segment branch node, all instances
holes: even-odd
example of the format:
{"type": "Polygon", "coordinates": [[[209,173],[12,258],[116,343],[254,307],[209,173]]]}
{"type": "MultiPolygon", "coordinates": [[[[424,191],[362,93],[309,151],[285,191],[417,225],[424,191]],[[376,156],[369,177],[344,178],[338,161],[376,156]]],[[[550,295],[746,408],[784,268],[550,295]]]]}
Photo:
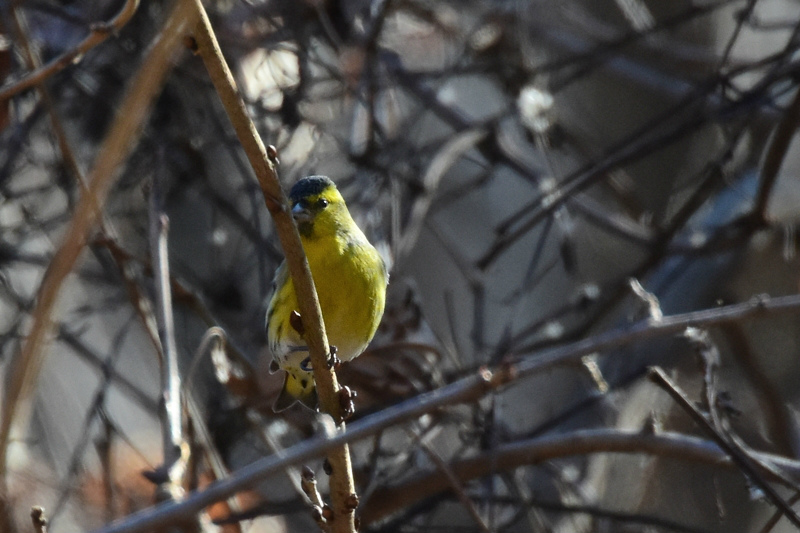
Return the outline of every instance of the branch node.
{"type": "Polygon", "coordinates": [[[199,55],[199,47],[197,42],[193,35],[186,35],[183,39],[183,43],[185,47],[193,53],[193,55],[199,55]]]}
{"type": "Polygon", "coordinates": [[[359,496],[355,493],[351,493],[345,500],[345,505],[347,510],[351,512],[355,511],[359,504],[359,496]]]}
{"type": "Polygon", "coordinates": [[[114,29],[114,25],[106,21],[100,21],[89,24],[90,31],[95,33],[100,34],[106,37],[112,33],[114,29]]]}
{"type": "Polygon", "coordinates": [[[318,506],[314,506],[312,510],[312,517],[315,521],[320,526],[326,523],[326,521],[323,515],[323,509],[318,506]]]}
{"type": "Polygon", "coordinates": [[[503,359],[490,378],[493,387],[498,387],[515,380],[518,375],[518,368],[512,359],[503,359]]]}
{"type": "Polygon", "coordinates": [[[44,514],[45,509],[41,506],[32,506],[30,514],[34,528],[37,533],[46,533],[48,521],[44,514]]]}
{"type": "Polygon", "coordinates": [[[350,418],[355,412],[355,406],[353,401],[357,396],[357,392],[344,385],[343,387],[339,389],[338,394],[343,419],[346,420],[350,418]]]}
{"type": "Polygon", "coordinates": [[[276,166],[279,166],[280,164],[279,156],[277,148],[273,145],[268,145],[266,149],[267,155],[271,163],[276,166]]]}

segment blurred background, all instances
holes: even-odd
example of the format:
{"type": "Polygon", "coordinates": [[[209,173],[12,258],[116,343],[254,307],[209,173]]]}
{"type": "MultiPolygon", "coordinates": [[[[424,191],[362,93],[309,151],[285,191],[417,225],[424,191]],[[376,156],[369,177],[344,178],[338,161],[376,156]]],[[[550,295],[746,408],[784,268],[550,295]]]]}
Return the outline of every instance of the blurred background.
{"type": "MultiPolygon", "coordinates": [[[[219,40],[263,141],[278,148],[283,187],[308,174],[326,174],[336,181],[358,223],[391,265],[389,304],[381,328],[367,353],[341,369],[340,380],[358,392],[356,419],[499,364],[535,358],[544,351],[646,318],[648,310],[631,286],[632,277],[659,299],[665,315],[798,292],[799,144],[793,134],[799,122],[800,4],[797,0],[460,0],[222,0],[206,4],[219,40]]],[[[4,531],[27,531],[31,505],[45,506],[52,532],[88,530],[152,504],[154,487],[142,474],[161,465],[159,356],[146,320],[152,305],[148,195],[158,186],[169,221],[169,251],[175,318],[192,455],[188,491],[313,435],[314,416],[298,407],[276,416],[270,409],[282,376],[269,374],[263,323],[271,279],[282,256],[260,189],[199,57],[181,52],[133,153],[116,177],[99,225],[63,289],[32,403],[7,448],[4,531]],[[225,331],[225,351],[201,339],[214,325],[225,331]]],[[[789,313],[727,324],[707,331],[716,363],[699,364],[696,344],[680,335],[642,341],[514,382],[474,403],[436,412],[352,446],[363,531],[735,532],[761,530],[775,511],[738,470],[655,453],[608,453],[602,448],[547,460],[524,454],[500,463],[500,452],[544,439],[599,428],[631,437],[663,430],[707,437],[646,375],[647,366],[659,364],[698,402],[711,366],[718,395],[724,399],[726,427],[754,449],[795,458],[800,451],[797,413],[800,372],[800,319],[789,313]],[[459,485],[441,481],[448,471],[462,477],[459,485]],[[411,490],[422,479],[432,490],[411,490]],[[461,471],[469,457],[479,467],[461,471]]],[[[133,15],[106,39],[34,87],[0,99],[0,369],[7,389],[43,275],[60,243],[110,124],[125,89],[164,22],[172,2],[120,0],[0,2],[0,92],[14,87],[27,71],[66,55],[102,23],[129,9],[133,15]]],[[[216,519],[247,510],[248,520],[223,526],[225,531],[310,531],[316,528],[291,469],[210,514],[216,519]]],[[[320,462],[309,464],[326,485],[320,462]]],[[[783,519],[771,530],[795,530],[783,519]]]]}

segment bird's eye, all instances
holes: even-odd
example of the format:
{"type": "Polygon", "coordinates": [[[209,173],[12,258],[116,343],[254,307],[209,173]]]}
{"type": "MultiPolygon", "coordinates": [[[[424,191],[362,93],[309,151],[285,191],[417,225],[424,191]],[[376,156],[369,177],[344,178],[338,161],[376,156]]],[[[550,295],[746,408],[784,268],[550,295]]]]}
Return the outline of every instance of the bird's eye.
{"type": "Polygon", "coordinates": [[[318,200],[317,204],[320,209],[323,209],[329,205],[329,201],[327,199],[323,198],[322,198],[318,200]]]}

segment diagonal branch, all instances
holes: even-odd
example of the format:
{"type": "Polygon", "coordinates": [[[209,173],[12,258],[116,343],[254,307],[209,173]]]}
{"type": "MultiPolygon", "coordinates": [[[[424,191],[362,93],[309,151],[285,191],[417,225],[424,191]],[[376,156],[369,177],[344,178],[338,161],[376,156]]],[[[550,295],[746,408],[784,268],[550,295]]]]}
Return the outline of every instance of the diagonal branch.
{"type": "MultiPolygon", "coordinates": [[[[287,201],[276,172],[277,156],[273,148],[268,152],[247,112],[232,75],[225,61],[201,0],[193,0],[199,19],[194,35],[199,53],[254,171],[263,192],[266,205],[273,219],[278,236],[286,256],[286,262],[296,290],[315,380],[322,411],[332,416],[340,431],[344,431],[343,412],[337,394],[339,388],[335,373],[327,363],[329,348],[315,287],[296,226],[287,209],[287,201]]],[[[355,518],[353,506],[355,491],[348,445],[344,443],[330,451],[328,458],[332,473],[330,478],[331,500],[334,514],[331,521],[333,533],[349,533],[355,531],[355,518]]]]}
{"type": "MultiPolygon", "coordinates": [[[[514,366],[502,365],[493,373],[484,371],[363,418],[350,425],[346,432],[340,432],[329,438],[321,435],[292,446],[282,454],[264,457],[239,471],[230,478],[211,484],[206,490],[195,492],[180,503],[159,506],[134,514],[122,522],[99,530],[94,533],[132,533],[150,531],[154,528],[191,515],[208,506],[258,482],[290,465],[297,465],[314,459],[342,445],[375,435],[386,429],[445,407],[477,401],[487,393],[512,381],[549,370],[558,365],[577,364],[587,353],[604,352],[641,340],[675,334],[690,326],[711,326],[771,314],[800,312],[800,294],[769,299],[763,298],[740,304],[671,316],[657,322],[649,319],[568,345],[547,350],[514,366]]],[[[589,448],[606,451],[647,451],[652,444],[655,453],[732,467],[729,457],[713,442],[680,435],[676,448],[668,435],[636,435],[635,441],[645,447],[631,443],[631,435],[615,430],[599,430],[613,433],[600,435],[603,445],[589,435],[587,440],[579,439],[577,433],[520,443],[515,447],[508,448],[509,457],[517,453],[529,454],[562,446],[560,439],[572,444],[569,455],[590,453],[589,448]]],[[[773,464],[794,477],[800,476],[800,464],[795,461],[768,454],[757,454],[759,459],[773,464]]],[[[404,487],[403,493],[421,498],[430,493],[429,481],[404,487]]],[[[383,516],[392,511],[374,511],[370,504],[361,515],[362,523],[369,523],[372,517],[383,516]]],[[[491,465],[499,457],[474,459],[478,465],[491,465]]],[[[443,491],[449,486],[446,480],[442,480],[443,491]]],[[[556,456],[538,456],[540,461],[556,456]]],[[[461,464],[453,470],[461,475],[461,464]]],[[[774,477],[771,472],[765,472],[765,476],[774,477]]],[[[499,448],[488,453],[499,453],[499,448]]]]}

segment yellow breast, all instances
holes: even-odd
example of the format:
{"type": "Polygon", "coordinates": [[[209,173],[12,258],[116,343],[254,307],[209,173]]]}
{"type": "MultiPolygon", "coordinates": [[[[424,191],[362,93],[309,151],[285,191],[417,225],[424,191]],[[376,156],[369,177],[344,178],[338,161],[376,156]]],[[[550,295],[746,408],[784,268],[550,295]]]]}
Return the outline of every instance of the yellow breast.
{"type": "Polygon", "coordinates": [[[337,356],[345,362],[360,354],[371,340],[379,324],[385,306],[386,272],[381,257],[371,244],[363,238],[304,240],[304,246],[318,294],[329,343],[337,348],[337,356]]]}

